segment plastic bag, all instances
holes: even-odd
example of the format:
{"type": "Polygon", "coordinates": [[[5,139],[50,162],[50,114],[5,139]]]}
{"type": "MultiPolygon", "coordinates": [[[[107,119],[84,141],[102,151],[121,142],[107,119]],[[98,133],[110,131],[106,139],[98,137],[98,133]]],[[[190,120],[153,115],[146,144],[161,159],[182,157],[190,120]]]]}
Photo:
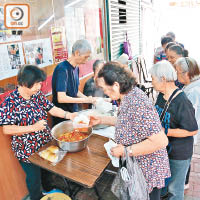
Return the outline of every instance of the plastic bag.
{"type": "Polygon", "coordinates": [[[46,160],[48,161],[54,166],[63,159],[67,152],[68,151],[64,151],[60,149],[56,146],[53,145],[44,150],[40,152],[39,153],[40,157],[41,157],[46,160]]]}
{"type": "Polygon", "coordinates": [[[116,176],[112,184],[111,191],[121,200],[149,200],[149,195],[147,187],[147,184],[142,171],[138,165],[136,160],[135,157],[131,157],[129,156],[126,148],[125,149],[125,157],[121,159],[120,160],[120,167],[116,176]]]}
{"type": "Polygon", "coordinates": [[[123,44],[123,52],[128,55],[130,61],[133,57],[132,56],[132,54],[131,45],[128,39],[128,36],[126,31],[126,38],[124,43],[123,44]]]}
{"type": "Polygon", "coordinates": [[[117,146],[117,143],[113,142],[115,141],[109,140],[110,141],[104,144],[104,149],[105,147],[108,156],[111,160],[113,166],[115,167],[119,167],[119,158],[112,156],[110,150],[111,148],[117,146]]]}
{"type": "Polygon", "coordinates": [[[89,126],[90,119],[87,115],[83,114],[80,114],[74,118],[73,123],[73,128],[75,129],[84,128],[88,128],[89,126]]]}

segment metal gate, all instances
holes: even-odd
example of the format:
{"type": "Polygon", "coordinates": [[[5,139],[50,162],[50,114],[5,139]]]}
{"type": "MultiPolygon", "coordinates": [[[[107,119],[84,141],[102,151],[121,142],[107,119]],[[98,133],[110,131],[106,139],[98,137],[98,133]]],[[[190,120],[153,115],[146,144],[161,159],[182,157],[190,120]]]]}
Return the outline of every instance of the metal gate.
{"type": "Polygon", "coordinates": [[[108,42],[109,56],[109,60],[113,60],[112,61],[116,59],[122,54],[123,50],[122,46],[124,41],[125,41],[125,34],[127,31],[129,41],[130,41],[132,49],[132,52],[133,56],[139,54],[140,54],[140,44],[141,40],[140,33],[141,32],[140,27],[140,0],[107,0],[106,2],[107,10],[108,42]]]}

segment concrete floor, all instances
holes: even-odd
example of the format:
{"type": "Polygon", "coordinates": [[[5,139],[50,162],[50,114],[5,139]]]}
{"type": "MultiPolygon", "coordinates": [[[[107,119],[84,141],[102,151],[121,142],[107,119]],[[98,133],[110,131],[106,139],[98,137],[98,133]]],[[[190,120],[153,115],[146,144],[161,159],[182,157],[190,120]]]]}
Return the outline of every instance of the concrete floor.
{"type": "Polygon", "coordinates": [[[197,145],[194,146],[194,152],[191,163],[191,171],[190,175],[189,184],[190,186],[188,190],[185,190],[185,200],[200,200],[200,134],[198,137],[197,145]]]}

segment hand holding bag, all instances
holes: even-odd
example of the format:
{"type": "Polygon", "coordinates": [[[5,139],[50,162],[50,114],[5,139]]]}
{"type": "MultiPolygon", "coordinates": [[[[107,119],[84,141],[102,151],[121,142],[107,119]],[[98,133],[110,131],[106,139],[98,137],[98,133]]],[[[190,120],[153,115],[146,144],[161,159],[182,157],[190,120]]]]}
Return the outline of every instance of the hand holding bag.
{"type": "Polygon", "coordinates": [[[119,169],[117,174],[114,180],[112,185],[111,190],[120,200],[149,200],[149,195],[148,191],[147,184],[142,171],[136,161],[135,157],[131,157],[129,156],[126,148],[125,149],[125,157],[119,160],[121,160],[121,161],[119,169]]]}
{"type": "Polygon", "coordinates": [[[128,39],[128,36],[126,31],[125,38],[126,36],[125,41],[123,44],[123,52],[128,55],[130,61],[132,58],[132,54],[131,45],[128,39]]]}

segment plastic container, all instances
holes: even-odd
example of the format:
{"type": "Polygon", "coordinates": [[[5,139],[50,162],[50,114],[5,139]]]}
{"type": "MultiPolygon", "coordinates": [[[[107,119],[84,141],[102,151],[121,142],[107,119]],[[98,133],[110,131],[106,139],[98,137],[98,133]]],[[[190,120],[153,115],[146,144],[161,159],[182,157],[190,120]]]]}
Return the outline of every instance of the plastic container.
{"type": "Polygon", "coordinates": [[[80,114],[74,118],[73,123],[73,127],[74,129],[79,128],[85,128],[89,127],[90,118],[86,115],[82,114],[80,114]]]}

